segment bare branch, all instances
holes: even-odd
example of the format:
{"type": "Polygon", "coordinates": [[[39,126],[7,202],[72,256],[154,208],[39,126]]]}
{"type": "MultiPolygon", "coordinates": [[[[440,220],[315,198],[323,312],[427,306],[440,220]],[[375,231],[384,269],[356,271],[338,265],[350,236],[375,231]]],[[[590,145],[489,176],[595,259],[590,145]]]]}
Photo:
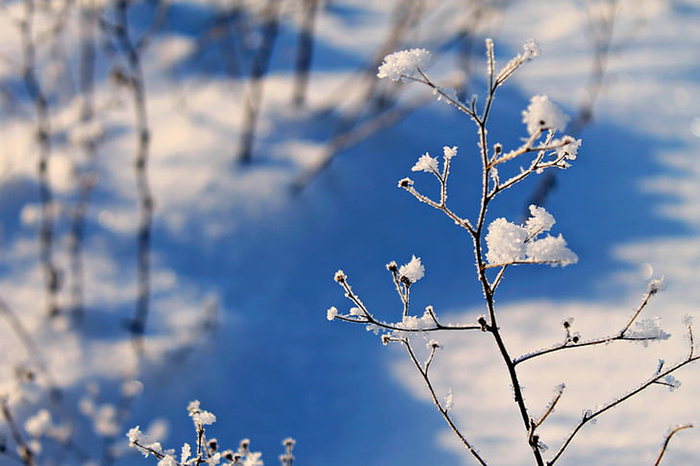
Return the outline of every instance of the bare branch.
{"type": "Polygon", "coordinates": [[[666,436],[661,450],[653,466],[658,466],[660,463],[667,449],[672,437],[677,433],[682,430],[690,428],[694,428],[692,424],[685,424],[687,425],[682,425],[675,428],[669,432],[666,436]]]}

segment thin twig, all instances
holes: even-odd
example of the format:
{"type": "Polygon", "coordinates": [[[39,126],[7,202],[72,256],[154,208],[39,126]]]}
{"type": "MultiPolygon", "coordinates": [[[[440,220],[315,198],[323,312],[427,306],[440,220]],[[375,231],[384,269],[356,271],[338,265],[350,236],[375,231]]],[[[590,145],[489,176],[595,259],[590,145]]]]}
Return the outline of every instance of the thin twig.
{"type": "Polygon", "coordinates": [[[554,346],[532,352],[514,359],[513,363],[517,365],[528,360],[552,353],[567,349],[600,345],[622,340],[629,341],[641,342],[658,340],[657,336],[638,336],[638,337],[626,335],[630,328],[640,314],[648,304],[650,298],[656,293],[646,292],[640,304],[620,331],[614,335],[596,338],[579,342],[575,342],[568,338],[563,342],[554,346]]]}
{"type": "Polygon", "coordinates": [[[658,466],[660,463],[667,449],[672,437],[677,433],[682,430],[690,428],[694,428],[692,424],[688,424],[686,425],[682,425],[675,428],[670,432],[666,436],[661,450],[653,466],[658,466]]]}
{"type": "Polygon", "coordinates": [[[238,151],[236,159],[240,164],[248,164],[252,161],[254,140],[256,136],[256,130],[262,103],[264,84],[264,78],[267,73],[278,33],[279,21],[279,12],[281,0],[267,0],[263,12],[263,24],[261,28],[262,39],[253,61],[248,81],[248,85],[243,108],[243,120],[238,151]]]}
{"type": "Polygon", "coordinates": [[[413,351],[409,340],[404,338],[399,340],[406,349],[409,356],[414,365],[419,372],[423,380],[436,407],[452,431],[460,440],[465,447],[471,454],[481,465],[486,466],[486,462],[472,444],[468,441],[455,424],[446,408],[442,406],[428,376],[427,371],[427,367],[424,369],[418,360],[413,351]]]}

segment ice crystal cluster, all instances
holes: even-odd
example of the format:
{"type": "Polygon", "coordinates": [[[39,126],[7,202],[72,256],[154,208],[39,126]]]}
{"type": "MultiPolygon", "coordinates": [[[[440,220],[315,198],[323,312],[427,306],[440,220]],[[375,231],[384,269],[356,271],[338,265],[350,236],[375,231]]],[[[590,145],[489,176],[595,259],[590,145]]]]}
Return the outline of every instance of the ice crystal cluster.
{"type": "Polygon", "coordinates": [[[380,78],[387,78],[393,81],[398,81],[404,78],[414,76],[419,69],[424,69],[429,63],[431,56],[430,52],[424,49],[418,48],[400,51],[391,54],[385,57],[383,64],[379,67],[377,76],[380,78]]]}
{"type": "Polygon", "coordinates": [[[399,275],[402,280],[407,280],[411,283],[414,283],[421,279],[424,275],[425,269],[421,262],[420,258],[418,258],[413,254],[412,259],[408,264],[402,265],[399,269],[399,275]]]}
{"type": "Polygon", "coordinates": [[[538,95],[531,98],[531,102],[527,108],[522,114],[524,123],[526,124],[528,133],[532,135],[545,130],[549,130],[563,132],[570,118],[555,104],[545,95],[538,95]]]}
{"type": "Polygon", "coordinates": [[[486,255],[489,265],[495,266],[522,263],[543,263],[555,266],[559,265],[564,266],[576,263],[579,259],[567,246],[566,242],[561,235],[555,237],[550,235],[539,238],[541,234],[549,231],[555,223],[554,217],[541,207],[531,205],[529,209],[531,216],[524,225],[517,225],[502,218],[495,219],[489,226],[486,241],[488,250],[486,255]]]}

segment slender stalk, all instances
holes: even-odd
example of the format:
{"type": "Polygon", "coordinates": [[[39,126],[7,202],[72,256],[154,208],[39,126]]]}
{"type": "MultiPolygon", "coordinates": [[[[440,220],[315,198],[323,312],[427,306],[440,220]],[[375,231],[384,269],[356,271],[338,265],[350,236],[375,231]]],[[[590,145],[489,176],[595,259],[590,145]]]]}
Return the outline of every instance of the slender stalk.
{"type": "Polygon", "coordinates": [[[400,342],[404,345],[411,360],[420,374],[429,392],[433,402],[445,421],[453,432],[465,447],[471,454],[481,465],[486,466],[486,462],[474,447],[464,436],[454,422],[449,414],[448,410],[443,406],[438,397],[428,375],[428,365],[424,368],[418,360],[413,351],[409,341],[403,338],[400,342]]]}
{"type": "Polygon", "coordinates": [[[661,450],[653,466],[658,466],[660,463],[667,449],[672,437],[677,433],[682,430],[690,428],[694,428],[692,424],[688,424],[686,425],[682,425],[675,428],[668,434],[666,436],[661,450]]]}
{"type": "Polygon", "coordinates": [[[472,235],[478,275],[483,290],[490,322],[487,329],[492,335],[508,372],[516,403],[526,431],[530,433],[529,443],[538,466],[543,466],[544,464],[539,445],[534,436],[535,427],[527,409],[515,365],[508,351],[498,326],[493,298],[494,288],[490,283],[486,274],[486,265],[483,258],[482,247],[483,230],[486,219],[486,214],[490,200],[489,193],[489,181],[490,175],[487,133],[486,125],[496,89],[498,85],[493,78],[493,55],[491,46],[489,54],[489,77],[491,83],[488,97],[481,117],[475,118],[478,127],[479,143],[482,162],[482,196],[478,220],[475,231],[472,235]]]}

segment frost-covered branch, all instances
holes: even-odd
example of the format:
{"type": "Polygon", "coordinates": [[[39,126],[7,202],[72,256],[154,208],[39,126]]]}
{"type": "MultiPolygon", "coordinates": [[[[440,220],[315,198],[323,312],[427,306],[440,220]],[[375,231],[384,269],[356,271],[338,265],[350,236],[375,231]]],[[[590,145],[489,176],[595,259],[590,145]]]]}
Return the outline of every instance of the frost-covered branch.
{"type": "Polygon", "coordinates": [[[684,359],[663,371],[664,362],[660,360],[660,363],[655,374],[635,388],[629,391],[623,395],[613,400],[603,404],[592,410],[585,410],[581,419],[564,441],[551,460],[547,461],[548,466],[555,464],[574,438],[579,432],[583,426],[592,421],[600,415],[632,398],[653,385],[662,385],[667,387],[671,391],[679,387],[681,383],[672,375],[678,370],[700,359],[700,356],[695,356],[695,345],[692,330],[692,323],[688,319],[687,324],[689,339],[689,350],[688,354],[684,359]]]}
{"type": "Polygon", "coordinates": [[[327,310],[327,320],[338,320],[353,323],[366,324],[369,330],[385,330],[400,334],[404,332],[413,333],[431,332],[445,330],[482,330],[482,326],[478,324],[465,325],[445,324],[440,323],[432,306],[427,306],[421,317],[409,315],[409,290],[412,284],[421,279],[424,273],[424,268],[419,258],[414,257],[410,262],[400,267],[394,262],[387,264],[387,268],[392,274],[397,293],[400,297],[403,305],[402,318],[401,322],[395,323],[387,323],[376,318],[368,309],[359,297],[352,289],[348,281],[347,275],[341,270],[336,273],[334,279],[345,291],[345,295],[354,305],[347,314],[341,314],[334,305],[327,310]]]}
{"type": "Polygon", "coordinates": [[[566,334],[562,342],[548,348],[538,350],[519,357],[513,361],[516,365],[531,359],[562,350],[607,344],[616,341],[627,341],[640,342],[646,345],[650,342],[669,339],[670,335],[661,329],[659,319],[649,319],[637,320],[642,311],[646,308],[651,297],[657,294],[664,286],[663,279],[650,281],[648,290],[644,295],[640,304],[620,331],[616,334],[582,341],[579,334],[571,334],[571,329],[573,318],[566,319],[562,324],[566,334]],[[633,329],[632,324],[637,324],[633,329]]]}
{"type": "Polygon", "coordinates": [[[477,325],[459,326],[442,326],[430,305],[421,318],[410,316],[409,306],[411,285],[423,276],[424,268],[415,255],[411,262],[400,268],[393,262],[387,266],[393,277],[394,285],[403,305],[402,322],[389,325],[374,317],[350,287],[344,272],[338,271],[336,279],[344,289],[346,297],[355,305],[347,314],[342,314],[333,306],[327,312],[327,319],[367,324],[368,330],[387,330],[382,336],[383,343],[399,342],[406,348],[410,358],[424,381],[437,408],[467,449],[474,455],[474,450],[447,415],[448,409],[439,400],[431,383],[428,371],[440,344],[431,339],[428,358],[421,364],[411,346],[410,333],[452,329],[467,330],[480,330],[492,336],[507,372],[516,405],[524,426],[535,463],[539,466],[550,465],[558,460],[578,432],[586,423],[653,385],[662,385],[672,390],[680,385],[672,373],[698,359],[694,354],[694,341],[690,320],[687,321],[690,349],[687,359],[665,370],[662,363],[653,377],[619,398],[586,412],[578,425],[548,463],[543,456],[545,448],[540,441],[539,429],[549,417],[563,396],[564,384],[558,386],[552,399],[539,417],[531,416],[516,367],[522,362],[565,349],[598,345],[618,340],[636,341],[643,343],[667,339],[670,335],[662,330],[657,319],[638,319],[650,298],[663,288],[663,281],[656,280],[651,283],[641,303],[619,332],[610,336],[582,341],[580,334],[572,332],[572,318],[563,322],[565,337],[560,344],[512,359],[500,327],[495,302],[495,293],[507,271],[514,266],[538,264],[563,267],[578,262],[578,257],[568,246],[561,234],[552,237],[549,233],[555,223],[554,217],[542,207],[530,205],[528,219],[520,225],[503,218],[489,219],[489,209],[493,200],[501,193],[533,175],[538,175],[551,168],[566,169],[577,156],[581,141],[567,135],[557,136],[564,130],[569,119],[547,96],[535,95],[521,115],[528,134],[515,149],[505,152],[501,143],[491,145],[488,135],[492,107],[497,90],[521,65],[538,54],[534,41],[527,42],[521,53],[497,72],[493,42],[486,40],[487,88],[484,105],[479,109],[475,96],[467,103],[460,102],[455,92],[437,86],[425,71],[430,55],[426,49],[415,49],[397,52],[387,56],[379,69],[378,77],[397,81],[421,83],[431,88],[439,100],[444,100],[469,116],[476,127],[482,170],[481,197],[477,216],[471,219],[462,218],[447,206],[448,192],[447,185],[452,158],[457,154],[457,147],[444,147],[442,164],[428,153],[422,154],[410,170],[432,174],[439,181],[440,191],[438,200],[420,193],[411,177],[399,180],[399,186],[421,202],[441,211],[457,225],[466,230],[473,242],[475,263],[485,302],[486,314],[478,318],[477,325]],[[505,168],[504,174],[516,161],[530,159],[528,167],[502,181],[498,170],[505,168]]]}

